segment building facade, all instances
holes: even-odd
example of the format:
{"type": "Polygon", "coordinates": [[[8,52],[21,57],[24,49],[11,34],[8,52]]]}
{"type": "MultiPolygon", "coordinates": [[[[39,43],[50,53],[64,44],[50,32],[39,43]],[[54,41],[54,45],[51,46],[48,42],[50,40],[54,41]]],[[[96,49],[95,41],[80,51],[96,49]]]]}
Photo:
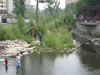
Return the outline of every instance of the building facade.
{"type": "Polygon", "coordinates": [[[5,0],[0,0],[0,23],[6,23],[8,21],[6,20],[7,14],[7,2],[9,1],[5,0]]]}
{"type": "MultiPolygon", "coordinates": [[[[13,1],[14,0],[7,0],[7,10],[9,14],[11,14],[14,8],[13,1]]],[[[33,6],[31,4],[31,0],[25,0],[26,8],[32,8],[33,6]]]]}
{"type": "Polygon", "coordinates": [[[7,0],[7,8],[8,14],[12,14],[13,8],[14,8],[13,4],[13,0],[7,0]]]}
{"type": "Polygon", "coordinates": [[[7,8],[6,9],[7,6],[6,5],[7,1],[5,0],[0,0],[0,10],[6,10],[7,8]]]}

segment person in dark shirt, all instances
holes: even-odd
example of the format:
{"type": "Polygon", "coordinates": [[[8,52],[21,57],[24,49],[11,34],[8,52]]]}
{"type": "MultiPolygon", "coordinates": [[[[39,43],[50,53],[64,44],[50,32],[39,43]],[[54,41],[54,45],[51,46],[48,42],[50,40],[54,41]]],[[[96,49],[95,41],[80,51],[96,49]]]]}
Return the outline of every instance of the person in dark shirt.
{"type": "Polygon", "coordinates": [[[39,32],[39,36],[40,42],[40,46],[42,46],[42,34],[43,33],[39,32]]]}

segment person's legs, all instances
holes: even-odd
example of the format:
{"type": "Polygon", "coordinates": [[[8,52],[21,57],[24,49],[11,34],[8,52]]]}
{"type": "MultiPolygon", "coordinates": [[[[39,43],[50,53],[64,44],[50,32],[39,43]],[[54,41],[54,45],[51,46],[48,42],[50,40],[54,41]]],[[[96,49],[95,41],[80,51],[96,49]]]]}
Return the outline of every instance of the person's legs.
{"type": "Polygon", "coordinates": [[[16,66],[16,69],[18,73],[19,66],[16,66]]]}
{"type": "Polygon", "coordinates": [[[40,47],[42,45],[42,41],[40,39],[40,47]]]}
{"type": "Polygon", "coordinates": [[[8,70],[8,64],[5,64],[5,69],[7,73],[8,70]]]}

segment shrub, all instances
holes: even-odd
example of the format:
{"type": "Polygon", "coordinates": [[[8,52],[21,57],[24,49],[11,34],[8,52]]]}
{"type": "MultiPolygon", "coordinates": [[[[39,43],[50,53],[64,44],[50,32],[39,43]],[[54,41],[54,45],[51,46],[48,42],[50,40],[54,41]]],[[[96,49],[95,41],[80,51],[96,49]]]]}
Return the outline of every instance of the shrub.
{"type": "Polygon", "coordinates": [[[44,34],[43,38],[43,42],[49,47],[51,47],[55,49],[66,49],[64,48],[69,49],[74,47],[74,46],[71,32],[68,32],[67,28],[64,26],[63,28],[63,26],[57,29],[53,29],[55,30],[53,31],[48,30],[46,34],[44,34]]]}
{"type": "Polygon", "coordinates": [[[0,40],[4,40],[4,35],[5,37],[6,30],[3,25],[0,24],[0,40]]]}
{"type": "Polygon", "coordinates": [[[70,31],[69,33],[67,27],[62,27],[57,30],[59,30],[57,34],[58,34],[58,36],[57,41],[58,39],[58,45],[57,43],[58,48],[62,49],[67,48],[65,49],[73,48],[74,47],[73,43],[72,34],[70,31]]]}
{"type": "Polygon", "coordinates": [[[5,27],[6,32],[4,36],[5,39],[11,39],[11,40],[15,39],[15,34],[11,31],[11,27],[5,27]]]}
{"type": "Polygon", "coordinates": [[[56,45],[56,37],[53,33],[48,31],[43,37],[43,41],[48,47],[57,48],[56,45]]]}
{"type": "Polygon", "coordinates": [[[95,34],[96,37],[100,37],[100,33],[98,32],[96,33],[95,34]]]}

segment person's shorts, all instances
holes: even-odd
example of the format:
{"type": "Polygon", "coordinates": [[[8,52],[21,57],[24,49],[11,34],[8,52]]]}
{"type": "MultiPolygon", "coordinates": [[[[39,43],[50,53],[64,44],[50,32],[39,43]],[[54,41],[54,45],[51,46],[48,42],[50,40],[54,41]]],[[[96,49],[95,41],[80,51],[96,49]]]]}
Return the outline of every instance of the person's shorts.
{"type": "Polygon", "coordinates": [[[8,64],[5,64],[6,67],[8,67],[8,64]]]}

